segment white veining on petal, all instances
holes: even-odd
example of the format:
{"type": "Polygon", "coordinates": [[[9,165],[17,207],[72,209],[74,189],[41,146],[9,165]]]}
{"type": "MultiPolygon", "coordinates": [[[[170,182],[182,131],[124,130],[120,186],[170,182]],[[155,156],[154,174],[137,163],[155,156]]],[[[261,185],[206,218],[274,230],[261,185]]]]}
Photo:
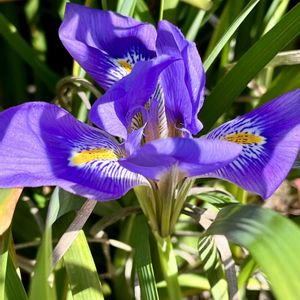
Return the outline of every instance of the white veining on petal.
{"type": "Polygon", "coordinates": [[[261,141],[258,143],[248,143],[242,144],[243,147],[241,155],[237,164],[236,160],[234,165],[238,168],[242,166],[239,164],[246,164],[248,159],[256,159],[260,160],[263,153],[265,151],[264,146],[267,142],[266,138],[263,134],[263,120],[260,119],[262,118],[257,116],[254,118],[248,119],[238,118],[225,124],[209,133],[207,137],[214,139],[225,139],[226,141],[226,136],[242,133],[252,135],[258,137],[261,141]]]}

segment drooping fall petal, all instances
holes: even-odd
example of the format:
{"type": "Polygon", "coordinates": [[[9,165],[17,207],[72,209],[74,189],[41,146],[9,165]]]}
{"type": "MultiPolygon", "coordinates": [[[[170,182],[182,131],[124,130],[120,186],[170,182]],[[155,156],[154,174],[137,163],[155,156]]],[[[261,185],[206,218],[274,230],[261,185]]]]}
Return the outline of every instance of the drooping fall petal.
{"type": "Polygon", "coordinates": [[[108,200],[120,197],[135,185],[147,184],[147,180],[143,177],[127,170],[120,166],[119,161],[125,154],[125,150],[109,135],[95,128],[82,123],[64,110],[54,105],[41,102],[34,102],[17,106],[0,113],[0,154],[1,158],[0,165],[0,188],[19,187],[31,187],[49,185],[57,185],[71,192],[90,198],[98,200],[108,200]]]}
{"type": "Polygon", "coordinates": [[[238,158],[228,165],[210,174],[212,177],[216,177],[228,180],[240,186],[249,191],[259,194],[264,198],[267,198],[275,191],[285,178],[293,165],[300,147],[300,89],[287,93],[248,113],[224,124],[214,130],[207,135],[207,139],[218,139],[225,140],[242,145],[243,149],[238,158]]]}
{"type": "Polygon", "coordinates": [[[166,173],[173,167],[177,167],[180,172],[185,176],[198,176],[218,169],[232,161],[238,156],[242,148],[241,146],[225,141],[219,141],[199,139],[183,138],[166,138],[157,140],[147,143],[124,161],[120,159],[120,164],[133,172],[136,172],[141,174],[148,178],[157,180],[166,173]]]}

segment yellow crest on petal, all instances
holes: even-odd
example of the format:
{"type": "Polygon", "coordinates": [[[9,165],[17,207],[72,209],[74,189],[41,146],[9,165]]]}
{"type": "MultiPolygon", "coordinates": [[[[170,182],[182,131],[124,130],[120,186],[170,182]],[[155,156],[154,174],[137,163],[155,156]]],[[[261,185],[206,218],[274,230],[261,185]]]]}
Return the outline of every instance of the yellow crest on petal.
{"type": "Polygon", "coordinates": [[[228,134],[221,139],[236,143],[241,144],[260,144],[264,143],[265,139],[263,136],[253,134],[246,132],[238,132],[240,133],[228,134]]]}
{"type": "Polygon", "coordinates": [[[99,160],[117,160],[118,156],[113,152],[113,150],[105,148],[95,148],[97,149],[83,150],[74,154],[71,159],[72,164],[77,166],[89,162],[99,160]]]}
{"type": "Polygon", "coordinates": [[[124,60],[120,59],[121,60],[118,60],[119,65],[123,68],[124,68],[127,73],[129,74],[132,70],[133,66],[131,64],[124,60]]]}

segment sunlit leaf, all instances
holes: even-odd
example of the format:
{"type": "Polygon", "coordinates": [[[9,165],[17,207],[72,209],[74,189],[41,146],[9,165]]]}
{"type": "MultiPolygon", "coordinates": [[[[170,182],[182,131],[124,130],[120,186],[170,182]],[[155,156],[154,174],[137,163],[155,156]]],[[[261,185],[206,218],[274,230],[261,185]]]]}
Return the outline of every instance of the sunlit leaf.
{"type": "Polygon", "coordinates": [[[241,266],[241,268],[238,277],[238,283],[239,293],[245,293],[247,285],[250,279],[252,274],[257,267],[257,265],[256,263],[251,256],[248,256],[245,260],[241,266]]]}
{"type": "Polygon", "coordinates": [[[22,190],[22,188],[16,188],[14,189],[0,189],[0,236],[7,230],[11,223],[15,208],[21,194],[22,190]]]}
{"type": "Polygon", "coordinates": [[[205,60],[203,66],[204,64],[204,69],[207,71],[210,67],[218,55],[222,50],[225,45],[230,39],[242,23],[252,10],[253,10],[260,0],[251,0],[248,4],[239,15],[233,22],[226,32],[218,42],[212,51],[210,52],[208,56],[205,60]]]}
{"type": "Polygon", "coordinates": [[[130,16],[132,16],[134,12],[137,0],[120,0],[118,1],[117,12],[123,15],[130,16]]]}
{"type": "Polygon", "coordinates": [[[80,231],[77,237],[74,241],[71,246],[65,254],[63,258],[64,264],[66,268],[73,297],[74,300],[83,300],[87,299],[100,300],[104,300],[103,294],[101,285],[95,264],[86,239],[84,232],[80,231]]]}
{"type": "Polygon", "coordinates": [[[28,299],[24,288],[18,275],[10,254],[9,245],[10,236],[10,232],[8,229],[0,238],[0,299],[8,300],[12,300],[16,299],[21,300],[26,300],[28,299]]]}
{"type": "Polygon", "coordinates": [[[227,293],[228,286],[225,277],[225,275],[220,262],[220,258],[214,240],[209,236],[203,236],[199,241],[198,246],[198,250],[202,266],[206,274],[211,287],[211,292],[214,298],[214,299],[227,300],[228,298],[228,291],[227,293]]]}
{"type": "Polygon", "coordinates": [[[52,252],[52,226],[56,219],[58,215],[59,211],[59,203],[57,195],[59,191],[57,188],[53,193],[49,204],[46,222],[44,234],[42,238],[41,244],[38,251],[36,263],[34,269],[34,273],[31,281],[29,295],[30,300],[42,299],[49,300],[55,300],[56,296],[55,291],[53,285],[53,278],[49,275],[51,274],[52,252]]]}
{"type": "Polygon", "coordinates": [[[213,3],[212,0],[182,0],[182,1],[187,3],[191,5],[199,8],[204,10],[208,10],[212,7],[213,3]]]}
{"type": "Polygon", "coordinates": [[[215,191],[211,191],[213,192],[202,193],[194,196],[217,207],[221,207],[230,204],[235,203],[239,203],[233,196],[224,192],[215,191]]]}
{"type": "Polygon", "coordinates": [[[133,239],[132,243],[134,248],[134,259],[139,280],[139,283],[141,291],[142,299],[149,300],[159,299],[158,294],[156,287],[156,283],[151,259],[149,241],[149,231],[147,221],[144,216],[140,215],[136,217],[135,224],[132,235],[133,239]]]}
{"type": "Polygon", "coordinates": [[[273,211],[255,206],[232,205],[226,207],[220,211],[216,219],[204,234],[207,235],[225,235],[229,240],[246,248],[251,254],[253,258],[261,269],[266,275],[271,284],[273,290],[278,299],[295,300],[299,298],[300,292],[300,287],[297,280],[291,280],[300,277],[300,267],[298,254],[300,253],[300,229],[288,219],[273,211]]]}

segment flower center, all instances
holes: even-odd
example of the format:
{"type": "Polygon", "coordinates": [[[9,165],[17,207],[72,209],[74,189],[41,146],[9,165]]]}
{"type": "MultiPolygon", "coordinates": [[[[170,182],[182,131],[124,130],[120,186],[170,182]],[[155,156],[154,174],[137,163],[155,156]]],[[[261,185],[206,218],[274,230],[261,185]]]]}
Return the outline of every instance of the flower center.
{"type": "Polygon", "coordinates": [[[76,165],[80,165],[91,161],[100,160],[117,160],[118,156],[113,152],[113,150],[105,148],[95,148],[97,149],[83,150],[74,154],[71,159],[72,164],[76,165]]]}
{"type": "Polygon", "coordinates": [[[255,143],[256,144],[260,144],[264,143],[265,139],[263,136],[253,134],[246,132],[241,132],[239,133],[229,134],[223,137],[222,140],[226,140],[232,142],[234,142],[240,144],[251,144],[255,143]]]}
{"type": "Polygon", "coordinates": [[[124,60],[120,59],[121,60],[118,60],[119,65],[124,69],[125,69],[125,70],[127,73],[128,75],[132,70],[133,66],[131,64],[124,60]]]}

